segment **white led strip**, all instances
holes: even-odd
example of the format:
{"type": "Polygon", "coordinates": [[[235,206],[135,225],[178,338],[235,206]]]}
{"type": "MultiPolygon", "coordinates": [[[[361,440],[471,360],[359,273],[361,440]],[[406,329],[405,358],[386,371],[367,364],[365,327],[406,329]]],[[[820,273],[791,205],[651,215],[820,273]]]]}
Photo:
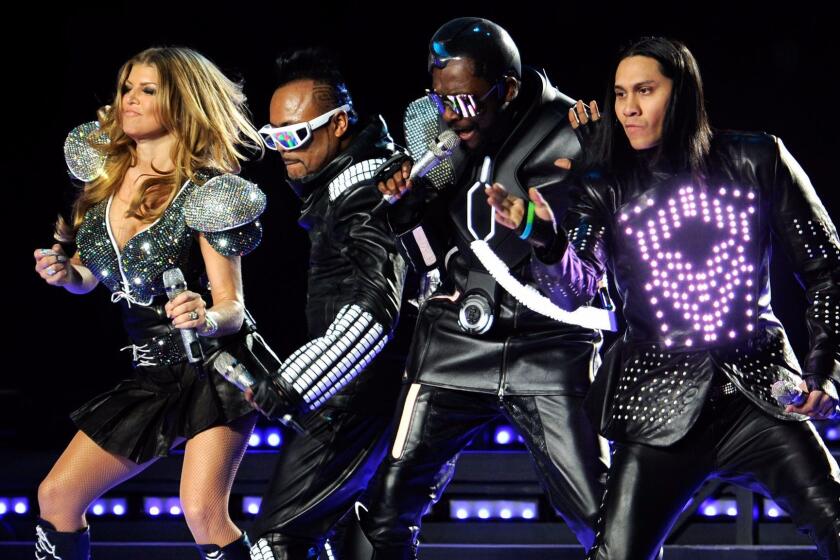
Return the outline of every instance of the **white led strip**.
{"type": "Polygon", "coordinates": [[[360,372],[365,368],[382,349],[388,340],[381,325],[373,319],[372,315],[357,305],[347,305],[342,308],[324,336],[311,341],[299,349],[281,366],[279,375],[299,393],[311,411],[316,409],[349,383],[360,372]]]}
{"type": "Polygon", "coordinates": [[[535,312],[560,322],[577,325],[585,328],[614,331],[618,329],[615,314],[609,310],[586,306],[582,306],[571,312],[562,309],[531,286],[523,284],[510,274],[509,268],[494,252],[487,242],[495,233],[495,208],[492,208],[490,233],[481,240],[472,225],[472,193],[478,188],[489,184],[491,160],[488,155],[483,162],[480,178],[467,193],[467,227],[475,239],[470,246],[473,252],[488,272],[504,289],[525,306],[535,312]]]}

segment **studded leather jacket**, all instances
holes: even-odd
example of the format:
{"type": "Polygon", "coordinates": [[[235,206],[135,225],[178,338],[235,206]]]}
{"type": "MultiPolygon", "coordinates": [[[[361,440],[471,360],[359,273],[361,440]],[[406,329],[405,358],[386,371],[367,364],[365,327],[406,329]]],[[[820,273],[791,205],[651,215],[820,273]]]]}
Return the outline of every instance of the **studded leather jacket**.
{"type": "Polygon", "coordinates": [[[592,171],[582,178],[566,221],[566,233],[534,261],[534,275],[556,304],[571,310],[586,301],[596,291],[597,281],[608,267],[613,273],[627,324],[625,335],[610,348],[588,399],[589,410],[600,422],[602,433],[610,439],[666,446],[680,439],[693,425],[713,387],[727,380],[763,411],[784,420],[802,420],[801,416],[786,413],[771,395],[771,385],[778,380],[797,381],[802,372],[840,381],[840,246],[835,228],[805,173],[778,139],[765,133],[716,133],[709,158],[709,177],[701,183],[664,165],[650,166],[643,152],[636,167],[619,177],[592,171]],[[800,368],[783,330],[771,307],[769,268],[772,243],[786,252],[808,299],[806,315],[811,344],[800,368]]]}

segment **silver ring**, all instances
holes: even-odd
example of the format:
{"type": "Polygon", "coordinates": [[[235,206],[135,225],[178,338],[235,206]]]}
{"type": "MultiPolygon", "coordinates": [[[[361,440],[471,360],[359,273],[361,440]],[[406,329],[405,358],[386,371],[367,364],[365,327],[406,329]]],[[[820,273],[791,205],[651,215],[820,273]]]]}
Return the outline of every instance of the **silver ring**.
{"type": "Polygon", "coordinates": [[[193,321],[197,320],[199,316],[198,312],[194,310],[190,312],[190,319],[193,321]]]}
{"type": "Polygon", "coordinates": [[[49,276],[51,276],[55,274],[56,272],[52,265],[48,267],[47,267],[46,271],[49,276]]]}

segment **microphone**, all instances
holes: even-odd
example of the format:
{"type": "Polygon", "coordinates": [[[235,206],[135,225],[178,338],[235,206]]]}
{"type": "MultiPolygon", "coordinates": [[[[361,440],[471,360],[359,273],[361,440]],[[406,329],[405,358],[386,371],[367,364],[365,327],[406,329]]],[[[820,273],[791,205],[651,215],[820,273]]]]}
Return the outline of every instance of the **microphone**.
{"type": "MultiPolygon", "coordinates": [[[[187,290],[187,286],[182,271],[176,267],[163,272],[163,281],[166,293],[170,302],[180,294],[187,290]]],[[[195,329],[178,329],[181,335],[186,354],[189,362],[193,364],[203,361],[204,357],[201,345],[195,329]]]]}
{"type": "Polygon", "coordinates": [[[806,394],[795,384],[788,380],[778,380],[771,385],[771,394],[781,406],[785,407],[789,405],[796,406],[801,406],[807,399],[806,394]]]}
{"type": "Polygon", "coordinates": [[[256,381],[249,371],[237,360],[226,351],[221,351],[213,362],[213,368],[228,381],[237,387],[239,390],[244,391],[253,387],[256,383],[256,381]]]}
{"type": "MultiPolygon", "coordinates": [[[[428,149],[424,155],[413,164],[408,180],[414,181],[425,176],[434,170],[443,162],[450,158],[454,149],[459,144],[460,139],[456,133],[450,130],[445,130],[435,139],[428,143],[428,149]]],[[[405,158],[394,156],[376,171],[377,181],[385,181],[393,175],[401,166],[405,158]]],[[[397,199],[394,195],[382,195],[389,204],[395,203],[397,199]]]]}
{"type": "MultiPolygon", "coordinates": [[[[226,351],[221,351],[213,361],[213,367],[216,372],[240,390],[244,392],[248,389],[255,390],[255,386],[257,382],[252,374],[247,370],[243,364],[226,351]]],[[[297,423],[289,412],[276,419],[283,424],[299,433],[305,433],[304,427],[297,423]]]]}
{"type": "Polygon", "coordinates": [[[451,157],[453,151],[460,142],[458,134],[451,130],[445,130],[433,141],[429,143],[427,152],[418,160],[413,165],[409,176],[409,180],[413,181],[426,175],[443,161],[451,157]]]}

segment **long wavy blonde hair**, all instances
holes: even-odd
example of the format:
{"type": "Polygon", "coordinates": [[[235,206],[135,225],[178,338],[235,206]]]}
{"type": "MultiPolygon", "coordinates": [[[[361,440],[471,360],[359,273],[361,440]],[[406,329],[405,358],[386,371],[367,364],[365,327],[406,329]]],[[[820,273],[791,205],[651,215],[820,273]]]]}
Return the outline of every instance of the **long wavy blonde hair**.
{"type": "Polygon", "coordinates": [[[71,224],[59,216],[55,236],[59,241],[72,241],[89,208],[111,196],[120,186],[128,169],[137,163],[136,144],[122,129],[122,89],[134,65],[149,65],[156,68],[160,81],[157,95],[160,124],[176,138],[171,157],[174,165],[171,170],[155,170],[159,175],[145,179],[129,205],[128,214],[146,223],[156,220],[176,196],[180,186],[188,179],[194,179],[197,171],[205,169],[236,173],[240,170],[239,162],[247,158],[242,149],[258,151],[261,157],[264,149],[260,135],[250,121],[242,86],[229,80],[216,65],[195,50],[179,47],[149,48],[128,60],[119,70],[113,103],[98,110],[99,129],[109,136],[110,144],[98,144],[91,138],[90,145],[106,155],[105,171],[100,177],[85,185],[73,204],[71,224]]]}

